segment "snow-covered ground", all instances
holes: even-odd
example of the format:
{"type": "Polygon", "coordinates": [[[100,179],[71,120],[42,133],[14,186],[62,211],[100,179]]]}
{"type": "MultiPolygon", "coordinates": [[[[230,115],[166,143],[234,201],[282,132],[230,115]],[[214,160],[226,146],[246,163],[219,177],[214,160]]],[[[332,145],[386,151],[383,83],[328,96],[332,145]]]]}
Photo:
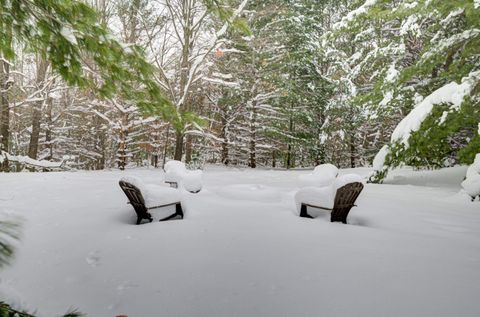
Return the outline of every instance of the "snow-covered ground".
{"type": "MultiPolygon", "coordinates": [[[[0,210],[22,215],[25,219],[23,236],[14,265],[0,272],[1,298],[38,312],[39,316],[56,316],[73,306],[90,316],[113,316],[121,314],[140,317],[169,316],[421,316],[480,316],[480,202],[472,202],[459,190],[466,168],[461,167],[433,172],[417,172],[406,170],[393,173],[384,185],[367,185],[349,216],[349,224],[330,223],[328,215],[313,220],[296,217],[293,195],[298,188],[298,176],[310,171],[228,170],[211,166],[204,173],[204,189],[198,194],[184,194],[186,217],[183,221],[155,222],[136,226],[134,212],[117,184],[122,175],[136,175],[146,182],[162,184],[164,174],[158,170],[4,174],[0,175],[0,210]]],[[[341,170],[367,175],[369,169],[341,170]]]]}

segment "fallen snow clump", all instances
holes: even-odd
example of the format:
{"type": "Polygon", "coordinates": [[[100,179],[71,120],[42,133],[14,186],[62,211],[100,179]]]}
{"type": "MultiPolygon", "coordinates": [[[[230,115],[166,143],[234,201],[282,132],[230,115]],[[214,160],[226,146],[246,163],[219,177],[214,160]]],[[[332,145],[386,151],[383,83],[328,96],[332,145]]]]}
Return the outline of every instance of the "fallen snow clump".
{"type": "Polygon", "coordinates": [[[165,173],[165,182],[175,182],[186,190],[190,192],[199,192],[202,188],[202,176],[203,174],[201,170],[190,171],[186,169],[185,163],[173,160],[166,163],[164,167],[165,173]]]}
{"type": "Polygon", "coordinates": [[[299,175],[300,187],[311,187],[309,186],[317,187],[321,187],[329,185],[333,183],[338,174],[338,168],[331,164],[323,164],[316,166],[313,172],[309,174],[299,175]]]}
{"type": "Polygon", "coordinates": [[[480,195],[480,153],[478,154],[477,154],[475,159],[473,163],[468,169],[466,174],[466,178],[461,184],[461,185],[467,194],[472,197],[472,201],[475,197],[480,195]]]}

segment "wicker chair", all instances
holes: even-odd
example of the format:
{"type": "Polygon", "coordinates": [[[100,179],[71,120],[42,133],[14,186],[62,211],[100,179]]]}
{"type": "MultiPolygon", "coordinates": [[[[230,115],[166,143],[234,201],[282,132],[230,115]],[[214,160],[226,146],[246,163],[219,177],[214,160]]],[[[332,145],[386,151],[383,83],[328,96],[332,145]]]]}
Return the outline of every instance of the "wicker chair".
{"type": "Polygon", "coordinates": [[[120,180],[119,184],[121,188],[129,200],[129,202],[133,207],[137,215],[137,219],[136,223],[137,225],[141,223],[143,219],[147,219],[150,223],[154,220],[148,210],[169,206],[174,205],[176,206],[176,210],[174,214],[159,220],[164,221],[177,217],[183,219],[184,215],[182,207],[180,202],[178,202],[157,206],[147,207],[143,196],[140,190],[134,185],[125,181],[120,180]]]}
{"type": "Polygon", "coordinates": [[[354,203],[363,189],[363,184],[359,182],[353,182],[355,183],[350,183],[338,188],[335,196],[334,205],[332,209],[303,203],[301,204],[300,217],[314,218],[307,213],[307,207],[312,207],[331,211],[331,222],[341,222],[345,224],[347,223],[347,217],[352,207],[356,206],[354,203]]]}

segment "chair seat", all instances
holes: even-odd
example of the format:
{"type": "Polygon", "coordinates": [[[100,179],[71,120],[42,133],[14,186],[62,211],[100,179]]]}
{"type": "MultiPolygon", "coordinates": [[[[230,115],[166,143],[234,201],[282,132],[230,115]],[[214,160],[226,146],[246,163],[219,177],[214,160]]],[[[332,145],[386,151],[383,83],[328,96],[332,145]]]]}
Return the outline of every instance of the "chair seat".
{"type": "MultiPolygon", "coordinates": [[[[306,187],[299,190],[295,195],[295,201],[297,206],[297,210],[299,211],[302,203],[307,205],[316,206],[329,209],[333,209],[335,199],[336,189],[334,186],[327,186],[323,187],[306,187]]],[[[314,216],[314,214],[311,215],[314,216]]]]}
{"type": "Polygon", "coordinates": [[[145,193],[143,195],[145,200],[145,204],[147,208],[177,203],[181,201],[181,194],[179,190],[172,188],[158,185],[148,184],[149,185],[144,185],[144,189],[145,193]]]}
{"type": "Polygon", "coordinates": [[[300,187],[323,187],[331,185],[335,180],[338,174],[338,168],[331,164],[322,164],[315,167],[313,172],[309,174],[299,175],[300,187]]]}
{"type": "Polygon", "coordinates": [[[299,179],[300,187],[323,187],[331,185],[335,180],[335,176],[329,175],[325,175],[313,173],[309,174],[300,175],[298,178],[299,179]]]}

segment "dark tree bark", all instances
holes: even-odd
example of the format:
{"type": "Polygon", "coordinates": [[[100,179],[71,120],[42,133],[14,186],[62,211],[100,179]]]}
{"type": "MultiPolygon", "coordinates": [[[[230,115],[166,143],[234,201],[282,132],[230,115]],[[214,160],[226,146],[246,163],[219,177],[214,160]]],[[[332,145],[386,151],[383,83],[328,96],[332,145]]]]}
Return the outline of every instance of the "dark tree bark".
{"type": "Polygon", "coordinates": [[[192,158],[192,153],[193,149],[192,142],[192,136],[188,135],[186,136],[185,137],[185,161],[187,164],[191,162],[192,158]]]}
{"type": "MultiPolygon", "coordinates": [[[[288,140],[287,151],[286,165],[287,169],[290,169],[294,165],[293,161],[292,148],[292,140],[288,140]]],[[[293,125],[293,118],[294,117],[290,116],[289,123],[289,131],[290,135],[292,135],[294,126],[293,125]]]]}
{"type": "MultiPolygon", "coordinates": [[[[42,107],[44,100],[40,101],[36,101],[33,105],[32,112],[32,130],[29,143],[28,154],[29,158],[37,159],[38,151],[40,130],[42,114],[42,107]]],[[[45,81],[48,65],[47,61],[38,55],[37,60],[37,75],[36,77],[37,89],[42,89],[45,85],[45,81]]]]}
{"type": "Polygon", "coordinates": [[[175,149],[174,160],[182,161],[183,150],[184,136],[184,135],[182,132],[178,131],[176,133],[176,140],[175,149]]]}
{"type": "Polygon", "coordinates": [[[229,165],[229,149],[228,145],[227,128],[227,121],[225,117],[225,112],[226,111],[222,110],[221,121],[221,137],[223,141],[222,142],[221,159],[221,163],[227,166],[229,165]]]}
{"type": "Polygon", "coordinates": [[[120,170],[124,170],[127,164],[127,139],[129,132],[128,126],[129,118],[128,114],[127,113],[123,114],[123,115],[121,128],[119,138],[118,160],[118,166],[120,170]]]}
{"type": "Polygon", "coordinates": [[[53,137],[52,138],[53,130],[52,132],[53,123],[52,113],[53,107],[52,100],[50,97],[47,101],[47,124],[45,134],[45,143],[49,153],[46,159],[49,160],[53,159],[53,141],[52,143],[53,137]]]}
{"type": "Polygon", "coordinates": [[[168,152],[169,143],[170,135],[170,125],[167,126],[166,137],[164,147],[163,155],[162,168],[165,166],[167,154],[168,152]]]}
{"type": "Polygon", "coordinates": [[[252,102],[252,110],[250,121],[250,135],[249,148],[250,152],[249,163],[249,167],[253,168],[257,168],[256,157],[256,105],[256,101],[252,102]]]}
{"type": "MultiPolygon", "coordinates": [[[[9,103],[8,96],[8,92],[11,83],[9,81],[10,65],[4,61],[0,61],[0,140],[1,138],[0,146],[0,150],[4,151],[9,152],[10,120],[9,103]]],[[[4,160],[0,167],[0,171],[8,172],[9,168],[8,160],[4,160]]]]}
{"type": "MultiPolygon", "coordinates": [[[[191,58],[191,54],[194,42],[192,39],[194,35],[193,30],[195,23],[194,19],[195,13],[192,11],[195,10],[195,3],[190,1],[183,1],[181,16],[183,28],[182,51],[182,55],[180,63],[180,83],[179,81],[181,101],[178,106],[180,111],[189,111],[191,107],[190,106],[189,81],[189,76],[192,65],[191,58]]],[[[176,137],[175,160],[181,160],[183,153],[184,140],[185,136],[183,132],[177,131],[176,137]]]]}
{"type": "Polygon", "coordinates": [[[350,143],[350,166],[351,168],[355,168],[356,166],[356,161],[355,163],[356,155],[355,141],[355,137],[352,133],[350,143]]]}

